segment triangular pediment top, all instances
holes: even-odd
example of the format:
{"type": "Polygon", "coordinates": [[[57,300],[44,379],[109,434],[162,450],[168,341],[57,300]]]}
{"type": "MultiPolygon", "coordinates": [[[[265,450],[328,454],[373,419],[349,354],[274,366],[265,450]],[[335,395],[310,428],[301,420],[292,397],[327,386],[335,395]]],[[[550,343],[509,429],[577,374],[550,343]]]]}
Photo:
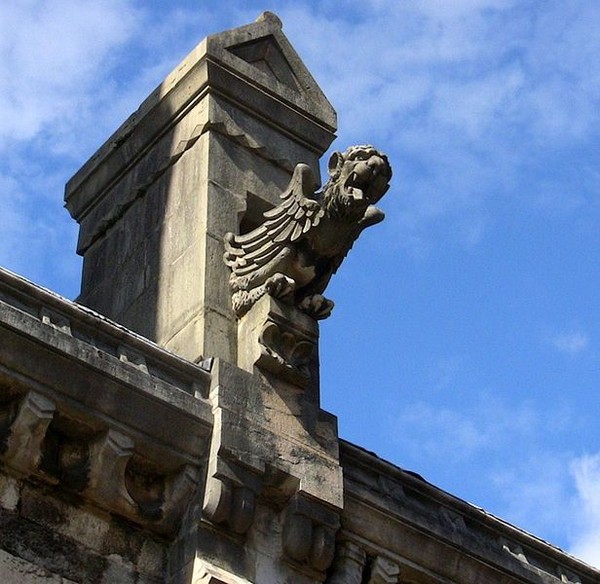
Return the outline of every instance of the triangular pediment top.
{"type": "Polygon", "coordinates": [[[333,129],[337,127],[337,117],[334,109],[313,77],[283,32],[281,22],[278,17],[271,13],[263,13],[255,22],[247,25],[207,37],[206,42],[207,55],[223,65],[300,108],[320,120],[333,129]]]}
{"type": "Polygon", "coordinates": [[[229,47],[227,49],[240,58],[256,67],[264,73],[273,77],[279,82],[284,84],[296,92],[300,92],[300,86],[292,68],[276,41],[272,34],[265,37],[229,47]]]}

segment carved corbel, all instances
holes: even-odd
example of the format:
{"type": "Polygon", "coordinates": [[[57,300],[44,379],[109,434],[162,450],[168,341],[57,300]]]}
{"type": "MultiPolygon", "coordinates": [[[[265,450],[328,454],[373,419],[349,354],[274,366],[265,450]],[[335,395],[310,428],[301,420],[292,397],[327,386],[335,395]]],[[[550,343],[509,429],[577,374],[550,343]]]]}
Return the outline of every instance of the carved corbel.
{"type": "Polygon", "coordinates": [[[2,457],[7,464],[21,473],[27,476],[37,471],[42,457],[42,444],[47,433],[48,427],[54,416],[56,407],[52,401],[35,392],[28,392],[17,408],[16,414],[10,423],[7,437],[3,451],[2,457]]]}
{"type": "Polygon", "coordinates": [[[311,568],[320,572],[325,571],[333,562],[335,547],[335,536],[340,525],[339,514],[318,502],[307,498],[298,493],[290,501],[285,512],[282,537],[283,549],[287,558],[297,563],[307,565],[311,568]]]}
{"type": "Polygon", "coordinates": [[[88,483],[85,494],[94,500],[99,501],[110,510],[129,516],[136,516],[137,512],[136,505],[126,489],[126,467],[134,452],[134,442],[127,436],[114,430],[110,429],[90,446],[90,463],[88,483]]]}
{"type": "Polygon", "coordinates": [[[185,465],[178,471],[166,476],[159,472],[150,472],[143,468],[134,457],[134,443],[128,436],[111,429],[89,446],[89,469],[88,482],[84,494],[110,511],[118,513],[139,523],[152,524],[153,529],[171,536],[176,530],[198,482],[198,470],[189,465],[185,465]]]}
{"type": "Polygon", "coordinates": [[[239,323],[238,350],[240,367],[251,372],[255,366],[272,373],[281,378],[302,388],[307,387],[310,381],[310,364],[317,346],[318,336],[318,326],[316,321],[294,307],[265,294],[242,318],[239,323]]]}
{"type": "Polygon", "coordinates": [[[400,576],[400,567],[396,563],[381,556],[379,556],[374,559],[371,569],[371,575],[368,584],[398,584],[400,576]]]}
{"type": "Polygon", "coordinates": [[[348,541],[339,543],[334,563],[333,575],[327,580],[327,584],[363,584],[363,575],[366,563],[366,554],[364,550],[355,543],[348,541]]]}
{"type": "Polygon", "coordinates": [[[246,533],[252,524],[254,517],[256,496],[260,489],[260,477],[236,467],[235,472],[235,478],[229,473],[220,473],[216,476],[209,476],[206,487],[203,508],[203,516],[213,523],[223,525],[231,529],[234,533],[241,534],[246,533]]]}

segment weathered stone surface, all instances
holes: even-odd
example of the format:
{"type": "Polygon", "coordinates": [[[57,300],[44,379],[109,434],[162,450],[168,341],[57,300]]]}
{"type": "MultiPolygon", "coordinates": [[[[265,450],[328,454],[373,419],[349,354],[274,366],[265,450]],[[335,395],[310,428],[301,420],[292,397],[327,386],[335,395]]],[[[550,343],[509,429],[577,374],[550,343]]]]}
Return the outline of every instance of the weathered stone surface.
{"type": "Polygon", "coordinates": [[[239,577],[222,569],[199,560],[194,567],[194,573],[192,577],[192,584],[252,584],[248,580],[239,577]]]}
{"type": "Polygon", "coordinates": [[[10,511],[16,511],[20,496],[20,481],[12,477],[0,475],[0,507],[10,511]]]}
{"type": "Polygon", "coordinates": [[[74,584],[73,582],[64,578],[59,575],[51,573],[31,563],[0,550],[0,581],[4,584],[74,584]]]}
{"type": "Polygon", "coordinates": [[[41,447],[49,425],[53,418],[56,408],[54,402],[35,392],[29,392],[21,400],[15,417],[12,421],[2,456],[14,469],[26,475],[32,474],[37,470],[42,454],[41,447]]]}
{"type": "MultiPolygon", "coordinates": [[[[536,584],[558,584],[564,581],[564,574],[576,575],[581,584],[598,583],[598,571],[540,540],[431,485],[413,473],[408,473],[346,442],[341,442],[341,462],[344,469],[344,508],[340,538],[345,542],[352,542],[352,554],[348,553],[348,543],[343,543],[338,550],[336,564],[340,574],[357,573],[360,554],[357,549],[364,551],[367,558],[363,574],[370,574],[368,582],[414,582],[428,584],[452,582],[468,584],[483,582],[494,584],[525,582],[536,584]]],[[[337,570],[332,577],[331,583],[340,582],[337,570]]]]}
{"type": "MultiPolygon", "coordinates": [[[[265,529],[260,526],[268,522],[270,550],[263,548],[264,559],[269,558],[272,570],[279,564],[281,555],[292,565],[284,570],[320,580],[333,559],[335,536],[342,506],[341,471],[337,461],[337,449],[331,435],[335,436],[334,420],[320,413],[318,405],[310,401],[302,390],[279,379],[273,384],[226,363],[217,361],[213,369],[213,387],[210,394],[213,402],[214,424],[204,504],[204,516],[213,523],[241,536],[257,545],[263,540],[265,529]],[[256,519],[257,508],[262,509],[260,522],[256,519]]],[[[241,565],[237,567],[246,578],[251,576],[241,565]]],[[[266,560],[262,565],[268,570],[266,560]]]]}
{"type": "Polygon", "coordinates": [[[331,577],[327,580],[328,584],[362,584],[366,563],[366,552],[358,545],[349,541],[341,541],[336,551],[336,555],[331,577]]]}
{"type": "MultiPolygon", "coordinates": [[[[48,485],[54,485],[103,509],[168,536],[173,536],[199,482],[199,469],[207,452],[212,417],[206,400],[208,373],[199,367],[188,363],[96,315],[6,272],[0,273],[0,448],[0,460],[15,478],[31,477],[48,485]],[[180,430],[182,435],[154,422],[158,419],[180,430]]],[[[0,499],[7,510],[17,510],[20,485],[7,475],[0,499]]]]}

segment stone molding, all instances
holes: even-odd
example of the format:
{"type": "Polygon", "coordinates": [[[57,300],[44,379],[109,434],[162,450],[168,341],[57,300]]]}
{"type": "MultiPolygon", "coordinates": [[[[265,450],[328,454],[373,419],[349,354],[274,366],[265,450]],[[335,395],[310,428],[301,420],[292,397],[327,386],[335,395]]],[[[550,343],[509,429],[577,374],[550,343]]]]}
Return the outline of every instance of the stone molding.
{"type": "Polygon", "coordinates": [[[363,576],[367,558],[366,553],[359,545],[350,541],[342,541],[338,543],[336,550],[332,576],[327,580],[327,584],[363,584],[363,576]]]}
{"type": "Polygon", "coordinates": [[[282,539],[282,546],[286,558],[301,565],[305,565],[318,573],[327,570],[333,561],[335,549],[335,537],[340,525],[339,511],[327,507],[316,500],[305,497],[296,493],[288,503],[285,512],[282,539]]]}
{"type": "MultiPolygon", "coordinates": [[[[209,95],[233,103],[237,109],[248,111],[279,132],[294,136],[294,140],[320,155],[326,150],[333,140],[337,121],[335,111],[281,30],[281,23],[277,19],[260,17],[255,23],[210,36],[198,45],[68,182],[65,197],[67,207],[74,218],[80,220],[98,203],[121,176],[152,148],[153,144],[170,131],[195,107],[209,95]],[[283,60],[290,68],[289,74],[298,81],[294,89],[265,72],[247,59],[238,49],[252,42],[267,42],[273,44],[283,56],[283,60]]],[[[214,119],[212,110],[209,118],[182,141],[175,139],[171,155],[153,170],[154,179],[162,173],[196,141],[201,134],[210,129],[221,132],[278,165],[286,167],[289,163],[270,152],[266,146],[258,143],[230,121],[214,119]]],[[[137,185],[130,190],[134,197],[142,195],[137,192],[148,185],[137,185]]],[[[87,236],[78,248],[80,254],[90,242],[87,236]]]]}
{"type": "MultiPolygon", "coordinates": [[[[398,565],[403,577],[419,581],[419,573],[428,582],[484,581],[490,584],[506,582],[508,578],[526,582],[543,584],[571,582],[582,584],[595,584],[599,575],[596,570],[559,549],[428,483],[417,475],[403,470],[352,444],[340,441],[340,457],[344,472],[344,487],[345,509],[339,538],[346,542],[337,549],[335,564],[343,572],[364,552],[366,557],[383,557],[387,561],[380,560],[381,574],[385,573],[388,560],[398,565]],[[347,553],[348,546],[355,552],[347,553]]],[[[393,582],[395,567],[390,576],[393,582]]],[[[332,584],[342,581],[334,578],[332,584]]]]}
{"type": "Polygon", "coordinates": [[[368,556],[361,545],[347,540],[341,540],[336,550],[336,558],[331,577],[327,580],[327,584],[400,584],[400,565],[384,556],[368,556]]]}
{"type": "MultiPolygon", "coordinates": [[[[135,443],[127,436],[111,428],[96,438],[88,441],[76,438],[58,443],[49,436],[49,427],[56,415],[61,415],[55,403],[31,390],[16,404],[10,403],[8,409],[16,410],[13,416],[0,410],[0,417],[6,422],[0,426],[0,460],[20,477],[25,478],[33,477],[51,485],[60,485],[68,491],[75,492],[101,508],[131,520],[163,535],[173,536],[187,504],[199,481],[198,470],[190,465],[184,464],[176,472],[155,475],[153,483],[149,489],[147,476],[142,476],[133,469],[130,463],[135,453],[135,443]],[[142,488],[132,488],[141,484],[142,488]]],[[[158,460],[153,463],[160,469],[158,460]]]]}
{"type": "MultiPolygon", "coordinates": [[[[93,353],[104,353],[145,373],[158,383],[167,383],[183,393],[207,398],[210,385],[211,359],[195,364],[164,349],[155,343],[86,307],[66,299],[55,293],[34,284],[26,279],[0,267],[0,325],[26,333],[35,331],[27,330],[28,326],[42,324],[46,327],[38,326],[39,330],[56,331],[71,338],[73,343],[82,343],[94,349],[93,353]]],[[[49,335],[45,335],[44,341],[59,343],[57,339],[51,339],[49,335]]],[[[73,357],[86,352],[73,348],[73,357]]],[[[61,335],[60,340],[64,341],[66,337],[61,335]]],[[[65,345],[64,350],[71,348],[65,345]]]]}
{"type": "MultiPolygon", "coordinates": [[[[185,153],[193,147],[202,135],[212,131],[228,138],[245,148],[252,151],[262,158],[291,173],[294,166],[287,160],[279,157],[266,146],[259,143],[233,121],[225,113],[220,112],[222,119],[207,121],[196,126],[187,138],[178,140],[170,155],[163,158],[156,166],[152,173],[144,175],[144,181],[132,185],[119,200],[119,204],[109,205],[103,204],[99,210],[102,214],[101,218],[94,222],[94,228],[81,233],[78,243],[77,252],[82,254],[115,223],[119,220],[136,201],[144,196],[153,183],[181,158],[185,153]]],[[[76,219],[82,212],[77,205],[68,200],[67,207],[76,219]]],[[[129,167],[123,168],[123,173],[114,177],[109,187],[120,180],[129,167]]],[[[105,191],[96,192],[97,202],[107,195],[105,191]]],[[[97,213],[91,208],[84,212],[97,213]]],[[[143,152],[138,155],[140,159],[147,153],[143,152]]]]}
{"type": "Polygon", "coordinates": [[[222,569],[207,562],[199,560],[194,567],[194,575],[193,573],[191,584],[252,584],[250,581],[230,573],[222,569]]]}
{"type": "Polygon", "coordinates": [[[335,428],[326,416],[318,423],[317,406],[305,400],[302,390],[275,379],[275,387],[234,366],[217,360],[213,369],[213,387],[210,394],[213,402],[214,423],[203,509],[204,519],[228,532],[243,537],[252,529],[258,501],[267,506],[279,517],[283,558],[293,569],[320,579],[333,559],[336,533],[339,527],[342,505],[341,474],[334,445],[335,428]]]}

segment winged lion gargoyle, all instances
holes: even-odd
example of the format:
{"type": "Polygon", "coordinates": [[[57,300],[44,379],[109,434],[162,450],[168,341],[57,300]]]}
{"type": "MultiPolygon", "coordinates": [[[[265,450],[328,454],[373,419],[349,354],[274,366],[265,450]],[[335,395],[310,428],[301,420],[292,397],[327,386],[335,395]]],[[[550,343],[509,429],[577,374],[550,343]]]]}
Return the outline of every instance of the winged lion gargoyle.
{"type": "Polygon", "coordinates": [[[384,213],[374,205],[388,190],[392,172],[387,157],[370,145],[349,147],[344,153],[334,152],[329,161],[329,178],[322,191],[316,192],[312,173],[307,164],[297,164],[288,188],[283,192],[280,205],[264,213],[264,223],[244,235],[226,234],[224,261],[231,269],[230,284],[233,308],[238,317],[242,317],[260,297],[267,294],[293,305],[316,319],[327,318],[333,307],[333,302],[321,296],[331,277],[336,271],[362,230],[384,219],[384,213]]]}

